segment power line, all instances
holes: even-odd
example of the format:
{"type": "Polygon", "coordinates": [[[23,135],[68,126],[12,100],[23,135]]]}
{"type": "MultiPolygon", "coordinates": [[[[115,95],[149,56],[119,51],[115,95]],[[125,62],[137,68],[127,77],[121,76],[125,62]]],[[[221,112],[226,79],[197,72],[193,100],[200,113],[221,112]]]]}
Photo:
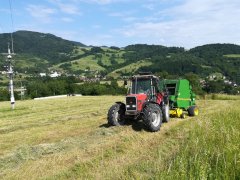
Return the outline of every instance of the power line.
{"type": "Polygon", "coordinates": [[[11,39],[12,53],[14,53],[13,44],[13,34],[14,28],[13,23],[13,19],[12,6],[12,0],[9,0],[9,4],[11,15],[11,22],[12,26],[11,39]]]}

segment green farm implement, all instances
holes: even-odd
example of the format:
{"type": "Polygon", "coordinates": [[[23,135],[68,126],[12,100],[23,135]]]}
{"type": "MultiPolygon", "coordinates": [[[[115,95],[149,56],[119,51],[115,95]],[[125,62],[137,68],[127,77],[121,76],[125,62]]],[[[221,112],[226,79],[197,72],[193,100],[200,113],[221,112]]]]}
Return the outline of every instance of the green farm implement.
{"type": "Polygon", "coordinates": [[[189,116],[196,116],[199,114],[199,110],[196,105],[195,101],[196,95],[192,92],[192,88],[188,80],[184,79],[181,79],[177,80],[164,80],[164,83],[163,83],[168,92],[169,98],[170,112],[170,116],[173,117],[178,117],[185,118],[185,112],[187,111],[189,116]]]}

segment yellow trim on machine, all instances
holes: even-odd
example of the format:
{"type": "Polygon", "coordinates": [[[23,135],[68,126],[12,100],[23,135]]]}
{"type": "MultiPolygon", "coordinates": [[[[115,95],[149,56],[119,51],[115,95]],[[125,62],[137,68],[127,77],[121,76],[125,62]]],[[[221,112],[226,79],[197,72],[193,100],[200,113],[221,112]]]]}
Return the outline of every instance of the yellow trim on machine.
{"type": "Polygon", "coordinates": [[[178,98],[175,100],[186,100],[190,101],[192,99],[186,98],[178,98]]]}
{"type": "Polygon", "coordinates": [[[174,117],[178,117],[178,118],[182,117],[183,114],[183,110],[179,108],[175,108],[177,109],[171,109],[170,112],[170,116],[174,117]]]}

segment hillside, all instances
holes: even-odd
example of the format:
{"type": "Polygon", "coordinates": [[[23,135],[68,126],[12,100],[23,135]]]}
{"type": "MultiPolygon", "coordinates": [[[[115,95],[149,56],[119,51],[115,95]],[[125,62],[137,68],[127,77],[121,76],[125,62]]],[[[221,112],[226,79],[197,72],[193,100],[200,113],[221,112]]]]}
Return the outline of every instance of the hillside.
{"type": "Polygon", "coordinates": [[[239,109],[240,101],[238,96],[228,97],[239,100],[205,100],[197,101],[200,111],[200,115],[195,117],[189,117],[185,119],[171,118],[170,123],[164,123],[159,132],[153,133],[146,131],[142,121],[132,122],[125,126],[119,127],[108,127],[107,122],[107,109],[116,101],[125,99],[119,96],[96,96],[92,97],[72,97],[49,100],[40,100],[18,101],[15,110],[11,111],[9,102],[0,102],[0,179],[209,179],[240,179],[240,133],[240,114],[239,109]]]}
{"type": "Polygon", "coordinates": [[[240,52],[240,47],[239,45],[229,44],[210,44],[206,45],[200,46],[190,49],[189,53],[196,55],[197,57],[204,58],[220,58],[224,55],[233,54],[239,54],[240,52]]]}
{"type": "MultiPolygon", "coordinates": [[[[21,73],[34,74],[41,72],[59,71],[62,73],[71,73],[75,74],[86,75],[85,71],[86,69],[90,72],[97,71],[101,74],[110,77],[118,78],[122,76],[128,76],[140,71],[151,71],[158,74],[165,73],[176,76],[183,76],[189,72],[194,73],[203,78],[213,73],[220,73],[229,79],[238,83],[240,83],[240,46],[232,44],[209,44],[193,48],[187,51],[182,47],[167,47],[159,45],[155,45],[139,44],[126,46],[125,48],[111,47],[87,47],[81,43],[65,40],[50,34],[26,31],[18,31],[14,33],[13,32],[15,52],[18,54],[15,57],[15,70],[21,73]]],[[[6,52],[6,43],[9,42],[10,34],[0,34],[0,52],[6,52]]],[[[1,54],[0,59],[1,70],[3,70],[4,58],[1,54]]]]}
{"type": "MultiPolygon", "coordinates": [[[[61,38],[54,35],[29,31],[18,31],[13,33],[14,45],[14,51],[18,54],[22,54],[48,60],[50,64],[68,60],[70,55],[76,46],[86,46],[82,44],[77,42],[76,42],[65,40],[61,38]]],[[[6,53],[7,51],[7,43],[11,43],[10,38],[10,34],[8,33],[3,33],[5,34],[0,34],[0,53],[6,53]]]]}

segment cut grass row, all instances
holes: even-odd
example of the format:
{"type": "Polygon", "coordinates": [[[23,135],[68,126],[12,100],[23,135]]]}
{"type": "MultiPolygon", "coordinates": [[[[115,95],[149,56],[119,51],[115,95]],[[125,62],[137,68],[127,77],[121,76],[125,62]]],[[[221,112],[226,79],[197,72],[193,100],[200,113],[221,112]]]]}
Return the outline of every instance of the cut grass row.
{"type": "Polygon", "coordinates": [[[201,98],[205,99],[204,98],[208,100],[240,100],[240,95],[234,95],[220,94],[209,94],[204,97],[201,98]]]}

